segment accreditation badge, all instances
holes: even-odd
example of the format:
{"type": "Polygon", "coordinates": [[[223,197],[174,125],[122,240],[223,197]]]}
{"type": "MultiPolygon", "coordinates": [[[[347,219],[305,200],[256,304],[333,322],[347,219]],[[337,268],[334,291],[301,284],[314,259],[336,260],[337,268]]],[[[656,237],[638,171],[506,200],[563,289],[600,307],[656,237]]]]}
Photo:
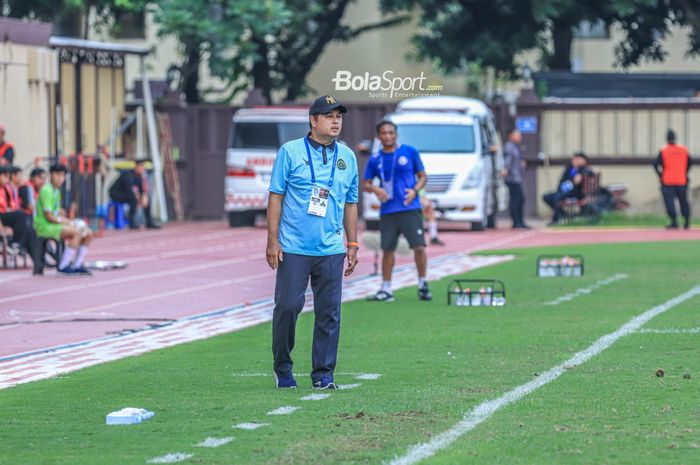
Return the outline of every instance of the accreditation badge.
{"type": "Polygon", "coordinates": [[[325,188],[321,188],[313,185],[309,203],[308,214],[321,217],[325,217],[327,210],[329,195],[329,190],[325,188]]]}
{"type": "Polygon", "coordinates": [[[387,201],[392,200],[393,198],[394,193],[393,184],[393,180],[389,180],[391,181],[384,181],[384,183],[383,188],[388,195],[387,201]]]}

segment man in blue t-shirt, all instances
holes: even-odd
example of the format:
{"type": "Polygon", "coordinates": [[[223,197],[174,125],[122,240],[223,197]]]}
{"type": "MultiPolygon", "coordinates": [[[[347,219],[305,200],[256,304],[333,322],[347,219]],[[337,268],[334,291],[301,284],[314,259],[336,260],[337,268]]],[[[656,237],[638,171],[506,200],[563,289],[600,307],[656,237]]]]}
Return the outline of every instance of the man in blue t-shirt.
{"type": "Polygon", "coordinates": [[[310,279],[313,293],[315,321],[312,348],[312,386],[319,389],[335,389],[334,377],[340,330],[340,310],[344,261],[347,256],[348,264],[344,276],[350,276],[357,263],[357,227],[358,171],[356,158],[352,150],[336,141],[342,127],[342,114],[347,112],[346,108],[329,95],[315,100],[309,110],[310,133],[306,137],[287,142],[279,149],[272,171],[267,214],[268,222],[267,262],[273,270],[277,270],[273,316],[273,339],[274,371],[278,388],[296,388],[297,384],[292,372],[293,362],[291,356],[295,341],[295,327],[298,315],[304,307],[306,290],[310,279]]]}
{"type": "Polygon", "coordinates": [[[370,158],[366,166],[364,176],[364,189],[375,194],[382,203],[380,211],[380,223],[381,245],[383,253],[382,265],[383,281],[380,290],[368,300],[383,301],[394,301],[391,286],[391,278],[395,260],[394,254],[400,234],[404,235],[413,251],[418,273],[418,293],[420,300],[432,300],[426,279],[427,263],[421,206],[419,192],[425,185],[427,178],[419,152],[413,147],[406,145],[397,145],[397,129],[394,123],[384,119],[376,125],[377,136],[382,144],[382,150],[370,158]],[[375,177],[381,181],[379,187],[372,184],[375,177]]]}

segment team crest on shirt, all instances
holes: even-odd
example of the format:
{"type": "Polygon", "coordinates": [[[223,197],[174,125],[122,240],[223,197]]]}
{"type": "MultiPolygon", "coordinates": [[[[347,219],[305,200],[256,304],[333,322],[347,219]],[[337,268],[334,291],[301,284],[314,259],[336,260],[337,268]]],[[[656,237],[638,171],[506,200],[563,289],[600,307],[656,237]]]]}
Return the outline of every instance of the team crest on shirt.
{"type": "Polygon", "coordinates": [[[407,157],[403,156],[400,156],[398,159],[398,163],[403,166],[405,166],[408,162],[408,161],[407,157]]]}
{"type": "Polygon", "coordinates": [[[345,170],[346,168],[346,164],[343,159],[338,159],[337,164],[337,168],[341,170],[345,170]]]}

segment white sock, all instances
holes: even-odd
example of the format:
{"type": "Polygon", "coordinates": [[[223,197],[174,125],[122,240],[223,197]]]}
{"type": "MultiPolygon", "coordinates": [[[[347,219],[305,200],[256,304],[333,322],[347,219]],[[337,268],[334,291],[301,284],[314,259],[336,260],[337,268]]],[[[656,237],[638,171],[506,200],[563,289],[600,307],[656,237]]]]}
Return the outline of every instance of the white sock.
{"type": "Polygon", "coordinates": [[[81,245],[78,250],[76,259],[74,265],[77,268],[82,266],[83,262],[88,250],[87,246],[81,245]]]}
{"type": "Polygon", "coordinates": [[[431,239],[436,239],[438,236],[438,224],[436,220],[434,220],[429,222],[429,232],[431,239]]]}
{"type": "Polygon", "coordinates": [[[383,281],[381,287],[381,291],[388,292],[386,293],[391,293],[391,281],[383,281]]]}
{"type": "Polygon", "coordinates": [[[427,286],[427,281],[425,277],[419,277],[418,281],[419,287],[419,288],[423,288],[427,286]]]}
{"type": "Polygon", "coordinates": [[[69,266],[73,259],[76,253],[75,249],[69,247],[65,247],[65,249],[62,255],[61,260],[59,266],[60,269],[63,269],[69,266]]]}

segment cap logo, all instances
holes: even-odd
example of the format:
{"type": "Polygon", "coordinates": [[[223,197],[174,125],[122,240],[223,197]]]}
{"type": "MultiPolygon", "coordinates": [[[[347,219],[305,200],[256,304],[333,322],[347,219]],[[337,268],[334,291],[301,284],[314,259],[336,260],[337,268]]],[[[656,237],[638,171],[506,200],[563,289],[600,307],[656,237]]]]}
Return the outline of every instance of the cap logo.
{"type": "Polygon", "coordinates": [[[330,96],[326,96],[325,99],[328,104],[336,104],[336,102],[334,98],[330,96]]]}

